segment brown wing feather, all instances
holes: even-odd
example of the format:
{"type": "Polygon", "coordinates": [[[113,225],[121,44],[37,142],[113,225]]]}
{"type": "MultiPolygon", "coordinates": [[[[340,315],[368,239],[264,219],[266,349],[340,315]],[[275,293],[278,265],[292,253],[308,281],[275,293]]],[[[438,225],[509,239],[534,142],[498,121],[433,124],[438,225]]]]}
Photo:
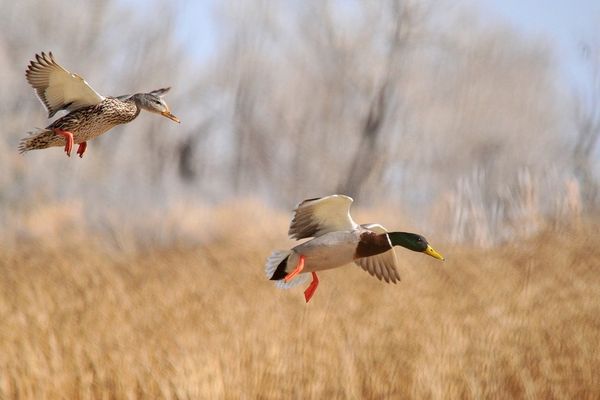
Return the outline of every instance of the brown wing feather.
{"type": "Polygon", "coordinates": [[[376,277],[380,280],[390,283],[395,283],[402,280],[401,279],[396,267],[395,254],[393,249],[391,249],[386,252],[373,256],[356,259],[355,263],[371,275],[376,277]]]}

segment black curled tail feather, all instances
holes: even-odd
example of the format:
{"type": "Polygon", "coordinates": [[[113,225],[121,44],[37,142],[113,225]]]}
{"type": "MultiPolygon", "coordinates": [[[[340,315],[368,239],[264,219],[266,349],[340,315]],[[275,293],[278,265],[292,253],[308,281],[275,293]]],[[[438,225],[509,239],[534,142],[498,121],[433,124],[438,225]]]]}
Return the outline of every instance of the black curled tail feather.
{"type": "Polygon", "coordinates": [[[281,268],[285,269],[285,265],[290,254],[290,250],[275,250],[268,258],[265,267],[265,274],[268,279],[273,280],[278,280],[283,278],[278,278],[281,274],[281,268]]]}
{"type": "Polygon", "coordinates": [[[288,258],[289,260],[289,255],[288,255],[281,261],[275,270],[273,274],[269,279],[272,280],[279,280],[284,279],[287,275],[286,269],[288,258]]]}

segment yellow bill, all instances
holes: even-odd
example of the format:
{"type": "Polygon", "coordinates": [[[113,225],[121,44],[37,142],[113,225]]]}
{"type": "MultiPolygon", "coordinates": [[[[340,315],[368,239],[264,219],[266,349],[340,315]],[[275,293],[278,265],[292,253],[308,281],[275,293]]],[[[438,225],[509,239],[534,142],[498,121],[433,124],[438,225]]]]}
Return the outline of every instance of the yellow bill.
{"type": "Polygon", "coordinates": [[[444,258],[444,257],[435,250],[429,245],[428,245],[424,252],[425,253],[430,256],[442,261],[446,260],[444,258]]]}

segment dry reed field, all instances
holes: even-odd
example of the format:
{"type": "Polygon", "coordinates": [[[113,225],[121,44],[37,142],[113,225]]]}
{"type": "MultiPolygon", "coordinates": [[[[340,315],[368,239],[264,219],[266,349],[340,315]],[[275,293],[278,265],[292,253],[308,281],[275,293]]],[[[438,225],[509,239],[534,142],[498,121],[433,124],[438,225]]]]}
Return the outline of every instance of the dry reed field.
{"type": "Polygon", "coordinates": [[[402,283],[386,286],[355,266],[321,273],[321,286],[310,303],[305,305],[301,287],[282,292],[264,278],[263,263],[272,248],[289,245],[284,240],[287,216],[258,210],[247,225],[237,226],[240,216],[221,208],[211,216],[220,227],[212,237],[192,245],[141,246],[132,250],[115,248],[107,238],[73,233],[61,235],[61,241],[40,237],[3,248],[0,254],[0,398],[236,398],[563,398],[593,399],[600,397],[600,273],[600,240],[592,228],[548,232],[489,251],[435,243],[448,259],[442,264],[423,256],[400,250],[402,283]]]}

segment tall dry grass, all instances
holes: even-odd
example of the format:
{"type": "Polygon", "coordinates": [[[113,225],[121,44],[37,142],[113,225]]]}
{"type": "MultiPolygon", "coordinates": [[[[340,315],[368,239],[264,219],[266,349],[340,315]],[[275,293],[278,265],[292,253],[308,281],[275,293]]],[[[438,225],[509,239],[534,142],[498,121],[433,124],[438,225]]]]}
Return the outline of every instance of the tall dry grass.
{"type": "Polygon", "coordinates": [[[285,246],[287,217],[256,207],[248,223],[240,223],[243,209],[232,206],[211,212],[213,236],[207,233],[194,245],[165,247],[133,246],[114,247],[114,239],[80,232],[38,236],[1,249],[0,262],[0,398],[510,398],[598,398],[600,394],[600,273],[600,240],[590,227],[572,231],[548,231],[534,238],[488,251],[435,244],[448,260],[444,263],[402,250],[401,284],[385,285],[354,266],[321,274],[321,285],[310,304],[304,304],[301,288],[283,292],[273,287],[263,276],[263,263],[272,248],[285,246]]]}

